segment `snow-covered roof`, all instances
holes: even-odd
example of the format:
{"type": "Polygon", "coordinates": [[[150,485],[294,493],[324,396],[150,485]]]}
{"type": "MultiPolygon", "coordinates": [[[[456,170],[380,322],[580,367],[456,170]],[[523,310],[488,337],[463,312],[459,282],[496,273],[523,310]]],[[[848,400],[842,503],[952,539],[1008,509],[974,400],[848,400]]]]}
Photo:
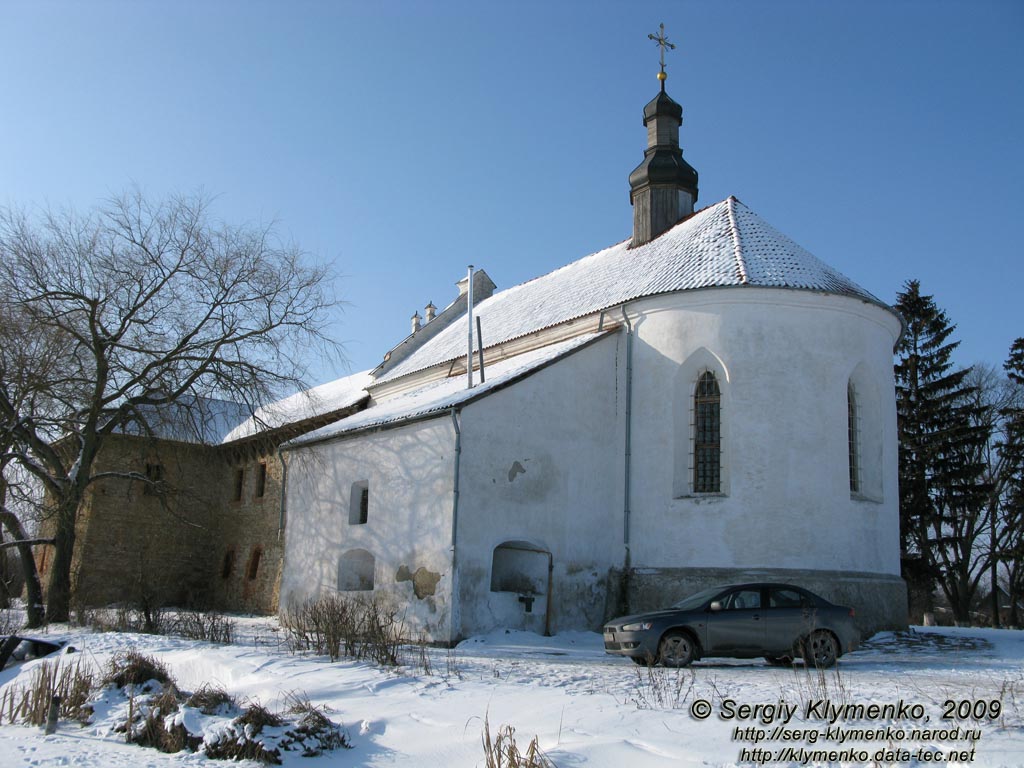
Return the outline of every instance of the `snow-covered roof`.
{"type": "Polygon", "coordinates": [[[292,447],[328,439],[334,436],[422,417],[443,411],[475,399],[515,381],[609,333],[608,331],[584,334],[568,340],[543,347],[488,365],[485,369],[486,381],[468,389],[465,375],[430,381],[417,388],[374,404],[359,412],[290,441],[287,446],[292,447]]]}
{"type": "Polygon", "coordinates": [[[365,371],[329,382],[289,396],[258,409],[254,415],[239,423],[224,436],[223,442],[227,443],[253,436],[260,432],[322,416],[354,406],[368,396],[365,389],[371,381],[370,372],[365,371]]]}
{"type": "MultiPolygon", "coordinates": [[[[692,215],[653,241],[631,250],[628,240],[583,258],[543,276],[495,294],[475,307],[489,347],[639,298],[664,293],[727,286],[772,287],[811,290],[855,297],[884,306],[878,299],[772,227],[733,196],[692,215]]],[[[454,322],[376,381],[388,381],[464,355],[466,326],[454,322]]]]}

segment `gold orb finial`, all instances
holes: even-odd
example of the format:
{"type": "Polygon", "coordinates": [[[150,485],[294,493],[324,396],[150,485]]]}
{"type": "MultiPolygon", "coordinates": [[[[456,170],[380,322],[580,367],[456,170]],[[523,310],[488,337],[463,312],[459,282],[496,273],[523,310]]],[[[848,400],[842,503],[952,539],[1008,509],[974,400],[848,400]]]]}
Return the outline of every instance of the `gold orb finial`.
{"type": "Polygon", "coordinates": [[[667,80],[667,74],[663,71],[659,71],[656,76],[658,80],[663,81],[667,80]]]}

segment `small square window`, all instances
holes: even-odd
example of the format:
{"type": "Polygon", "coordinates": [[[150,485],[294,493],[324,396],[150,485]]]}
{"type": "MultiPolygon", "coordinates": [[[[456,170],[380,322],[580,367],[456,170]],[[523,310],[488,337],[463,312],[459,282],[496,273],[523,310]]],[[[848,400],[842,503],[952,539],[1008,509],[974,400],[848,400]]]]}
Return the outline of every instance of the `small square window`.
{"type": "Polygon", "coordinates": [[[366,524],[368,520],[369,494],[368,481],[363,480],[353,483],[350,496],[349,523],[353,525],[366,524]]]}

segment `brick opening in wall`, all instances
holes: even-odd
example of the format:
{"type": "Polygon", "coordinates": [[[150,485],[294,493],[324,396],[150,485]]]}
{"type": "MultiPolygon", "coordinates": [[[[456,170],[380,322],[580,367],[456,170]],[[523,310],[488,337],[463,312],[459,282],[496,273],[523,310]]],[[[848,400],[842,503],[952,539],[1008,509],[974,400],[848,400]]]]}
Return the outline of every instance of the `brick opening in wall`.
{"type": "Polygon", "coordinates": [[[235,474],[234,492],[233,499],[235,501],[241,501],[243,496],[244,484],[244,479],[245,473],[244,468],[237,468],[235,474]]]}
{"type": "Polygon", "coordinates": [[[147,481],[144,487],[144,495],[157,495],[158,491],[156,485],[164,480],[164,468],[162,464],[156,463],[145,463],[145,476],[147,481]]]}
{"type": "Polygon", "coordinates": [[[266,490],[267,470],[267,466],[266,462],[260,462],[258,466],[257,483],[257,487],[256,494],[257,498],[263,498],[266,490]]]}
{"type": "Polygon", "coordinates": [[[232,547],[225,551],[222,563],[221,575],[222,579],[227,579],[233,574],[235,563],[235,548],[232,547]]]}
{"type": "Polygon", "coordinates": [[[262,547],[256,545],[252,550],[246,570],[246,577],[247,581],[252,581],[256,579],[262,555],[262,547]]]}

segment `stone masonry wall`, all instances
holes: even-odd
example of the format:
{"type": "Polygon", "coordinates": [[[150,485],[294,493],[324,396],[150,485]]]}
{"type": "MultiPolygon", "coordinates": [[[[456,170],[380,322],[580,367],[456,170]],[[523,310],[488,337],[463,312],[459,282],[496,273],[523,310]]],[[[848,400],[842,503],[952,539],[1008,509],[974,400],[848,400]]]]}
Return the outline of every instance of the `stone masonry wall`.
{"type": "MultiPolygon", "coordinates": [[[[166,494],[153,493],[143,481],[112,477],[94,482],[76,527],[77,540],[73,565],[74,600],[81,605],[100,605],[146,601],[156,605],[204,604],[213,555],[209,546],[215,523],[215,503],[208,490],[212,488],[221,463],[214,450],[201,446],[122,436],[107,441],[93,471],[125,470],[147,475],[160,474],[166,487],[166,494]]],[[[40,558],[43,572],[49,568],[48,558],[40,558]]]]}
{"type": "Polygon", "coordinates": [[[280,582],[284,532],[281,526],[281,496],[283,468],[276,454],[243,454],[235,451],[233,456],[225,456],[215,538],[211,543],[216,561],[210,580],[212,604],[226,610],[273,614],[277,609],[280,582]],[[266,472],[261,483],[261,471],[266,472]]]}

